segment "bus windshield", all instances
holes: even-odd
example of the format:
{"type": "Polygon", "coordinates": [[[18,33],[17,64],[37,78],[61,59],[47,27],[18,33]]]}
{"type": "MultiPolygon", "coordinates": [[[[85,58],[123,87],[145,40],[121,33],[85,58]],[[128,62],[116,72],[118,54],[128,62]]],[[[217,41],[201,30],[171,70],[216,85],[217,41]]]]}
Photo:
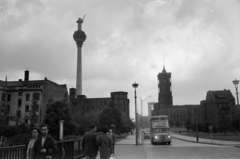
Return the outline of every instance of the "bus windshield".
{"type": "Polygon", "coordinates": [[[169,130],[169,128],[155,128],[157,129],[153,129],[154,134],[155,133],[160,132],[168,132],[169,130]]]}

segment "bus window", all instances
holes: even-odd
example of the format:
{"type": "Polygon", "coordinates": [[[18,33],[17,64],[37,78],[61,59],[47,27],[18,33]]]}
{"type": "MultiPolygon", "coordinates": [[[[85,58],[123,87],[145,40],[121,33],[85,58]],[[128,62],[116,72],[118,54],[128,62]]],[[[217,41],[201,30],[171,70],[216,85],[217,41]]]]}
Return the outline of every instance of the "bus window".
{"type": "Polygon", "coordinates": [[[154,134],[155,133],[164,132],[168,132],[170,130],[167,128],[161,128],[157,129],[153,129],[154,134]]]}
{"type": "Polygon", "coordinates": [[[168,132],[169,130],[169,128],[162,128],[161,131],[164,132],[168,132]]]}
{"type": "Polygon", "coordinates": [[[159,117],[155,117],[151,118],[151,121],[158,120],[159,120],[159,117]]]}
{"type": "Polygon", "coordinates": [[[167,117],[160,117],[160,120],[167,120],[167,117]]]}

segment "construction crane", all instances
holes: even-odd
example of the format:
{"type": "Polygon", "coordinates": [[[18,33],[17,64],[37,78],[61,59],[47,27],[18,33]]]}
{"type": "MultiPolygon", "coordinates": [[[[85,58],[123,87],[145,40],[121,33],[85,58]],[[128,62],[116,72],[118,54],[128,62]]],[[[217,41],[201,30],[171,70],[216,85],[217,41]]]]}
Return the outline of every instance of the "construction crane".
{"type": "Polygon", "coordinates": [[[141,127],[143,127],[143,101],[144,101],[151,97],[151,95],[146,98],[142,100],[141,96],[140,98],[141,104],[141,127]]]}

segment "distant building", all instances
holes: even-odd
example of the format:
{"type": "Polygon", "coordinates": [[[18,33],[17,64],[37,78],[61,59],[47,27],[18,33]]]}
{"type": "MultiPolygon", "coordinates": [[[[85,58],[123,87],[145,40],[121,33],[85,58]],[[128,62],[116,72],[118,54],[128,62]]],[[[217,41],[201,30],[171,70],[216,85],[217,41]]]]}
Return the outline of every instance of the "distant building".
{"type": "Polygon", "coordinates": [[[153,104],[153,110],[152,115],[168,115],[169,119],[170,125],[176,125],[183,126],[186,121],[194,122],[196,121],[200,122],[202,121],[200,105],[193,104],[177,105],[173,105],[172,88],[171,74],[166,71],[165,67],[164,66],[162,72],[158,74],[158,103],[153,104]]]}
{"type": "Polygon", "coordinates": [[[168,106],[173,104],[172,94],[171,79],[171,73],[167,73],[165,69],[165,68],[164,66],[162,72],[158,74],[158,102],[160,107],[168,106]]]}
{"type": "Polygon", "coordinates": [[[186,121],[190,121],[192,123],[198,122],[202,122],[202,115],[200,107],[200,105],[174,105],[170,107],[162,107],[159,114],[162,115],[167,115],[169,119],[169,121],[175,125],[178,125],[183,126],[186,121]]]}
{"type": "Polygon", "coordinates": [[[0,102],[1,114],[7,117],[9,125],[15,125],[19,123],[26,122],[24,123],[30,124],[30,116],[32,108],[31,108],[34,101],[39,105],[37,113],[38,116],[35,120],[35,124],[40,124],[43,120],[45,115],[46,107],[49,102],[62,101],[64,100],[68,102],[68,95],[67,88],[66,84],[60,85],[45,78],[44,80],[29,80],[29,71],[25,71],[24,80],[20,79],[17,81],[6,81],[8,80],[2,81],[0,79],[0,102]]]}
{"type": "Polygon", "coordinates": [[[205,100],[201,101],[199,105],[193,104],[173,105],[172,100],[171,77],[171,73],[167,73],[164,66],[162,72],[158,74],[158,81],[159,81],[158,85],[159,91],[158,102],[153,105],[154,108],[151,115],[168,115],[170,123],[172,123],[175,125],[183,125],[186,121],[202,123],[207,123],[205,122],[216,124],[221,120],[222,110],[226,114],[228,119],[233,120],[237,118],[237,113],[239,109],[235,104],[235,99],[230,90],[214,91],[208,91],[205,100]]]}
{"type": "Polygon", "coordinates": [[[150,118],[153,114],[154,112],[153,113],[154,109],[154,104],[158,103],[156,102],[148,102],[148,114],[149,120],[150,118]]]}
{"type": "Polygon", "coordinates": [[[237,115],[236,112],[235,99],[230,90],[223,90],[211,91],[211,90],[207,92],[206,99],[202,101],[201,102],[201,107],[203,112],[203,121],[206,122],[215,124],[219,122],[220,119],[221,121],[221,113],[224,112],[230,120],[234,120],[235,119],[237,115]]]}
{"type": "Polygon", "coordinates": [[[96,111],[100,111],[107,107],[114,106],[121,112],[126,115],[126,117],[130,118],[129,105],[129,100],[127,96],[128,94],[129,93],[120,91],[116,92],[111,92],[111,97],[95,98],[88,98],[84,95],[79,96],[81,95],[76,96],[79,98],[74,98],[76,91],[76,89],[72,88],[70,90],[70,99],[72,104],[72,108],[75,113],[78,112],[79,114],[83,114],[96,111]]]}

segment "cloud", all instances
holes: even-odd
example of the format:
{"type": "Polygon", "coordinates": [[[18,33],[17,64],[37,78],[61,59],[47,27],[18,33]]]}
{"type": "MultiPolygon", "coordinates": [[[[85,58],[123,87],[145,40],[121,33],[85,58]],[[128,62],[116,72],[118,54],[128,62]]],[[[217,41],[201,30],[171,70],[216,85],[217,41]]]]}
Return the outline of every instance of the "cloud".
{"type": "Polygon", "coordinates": [[[144,104],[144,113],[147,114],[146,102],[158,102],[157,74],[163,70],[163,60],[167,71],[172,73],[173,95],[174,104],[195,104],[204,99],[207,91],[213,89],[231,89],[232,94],[235,90],[231,82],[235,78],[239,79],[240,58],[239,35],[239,0],[218,0],[214,1],[204,0],[153,0],[149,1],[143,0],[136,1],[122,0],[80,1],[76,0],[68,1],[24,0],[5,0],[0,2],[0,77],[3,81],[7,74],[9,80],[17,80],[23,77],[24,70],[28,68],[30,72],[30,79],[47,78],[60,84],[67,84],[68,88],[75,87],[77,48],[72,35],[77,29],[77,19],[86,15],[82,27],[88,37],[82,46],[83,68],[83,92],[89,97],[109,97],[111,91],[126,91],[130,100],[131,114],[134,114],[132,83],[139,82],[138,95],[143,98],[152,95],[144,104]]]}

